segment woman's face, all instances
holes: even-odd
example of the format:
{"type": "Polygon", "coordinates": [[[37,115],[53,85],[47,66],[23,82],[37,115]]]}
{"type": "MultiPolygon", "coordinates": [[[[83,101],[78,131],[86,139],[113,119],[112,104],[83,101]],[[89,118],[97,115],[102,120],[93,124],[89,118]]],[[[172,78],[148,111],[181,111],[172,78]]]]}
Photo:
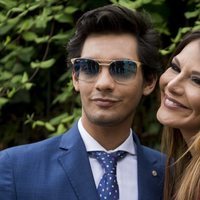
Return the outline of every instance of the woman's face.
{"type": "Polygon", "coordinates": [[[159,109],[157,113],[157,117],[160,122],[164,125],[174,128],[178,128],[184,134],[190,135],[189,137],[193,136],[196,132],[200,130],[200,39],[193,41],[186,46],[180,53],[173,58],[169,68],[163,74],[160,79],[161,97],[161,104],[159,109]]]}

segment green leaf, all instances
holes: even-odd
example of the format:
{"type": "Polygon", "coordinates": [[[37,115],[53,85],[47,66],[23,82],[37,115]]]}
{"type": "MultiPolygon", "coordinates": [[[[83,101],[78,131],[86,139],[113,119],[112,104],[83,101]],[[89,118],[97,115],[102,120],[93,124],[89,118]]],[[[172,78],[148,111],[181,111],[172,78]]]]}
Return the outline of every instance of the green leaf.
{"type": "Polygon", "coordinates": [[[64,13],[72,15],[70,14],[72,14],[78,10],[79,9],[73,6],[68,6],[68,7],[64,9],[64,13]]]}
{"type": "Polygon", "coordinates": [[[29,62],[30,62],[31,58],[34,53],[34,47],[32,46],[28,47],[20,48],[17,50],[16,51],[17,58],[18,56],[22,61],[29,62]]]}
{"type": "Polygon", "coordinates": [[[7,71],[4,71],[0,73],[0,81],[3,81],[8,80],[12,78],[13,74],[7,71]]]}
{"type": "Polygon", "coordinates": [[[60,125],[57,127],[57,132],[55,133],[60,134],[66,131],[66,127],[62,124],[58,124],[60,125]]]}
{"type": "Polygon", "coordinates": [[[45,61],[39,62],[31,62],[31,67],[34,68],[40,68],[45,69],[49,68],[55,63],[55,59],[53,58],[45,61]]]}
{"type": "Polygon", "coordinates": [[[61,120],[63,121],[60,121],[63,123],[67,123],[66,124],[70,122],[74,119],[74,116],[72,115],[73,116],[69,116],[61,120]]]}
{"type": "MultiPolygon", "coordinates": [[[[21,6],[19,7],[15,7],[13,8],[8,11],[7,16],[11,15],[9,14],[19,13],[23,12],[25,8],[25,6],[21,6]]],[[[23,5],[24,5],[24,4],[23,3],[23,5]]]]}
{"type": "Polygon", "coordinates": [[[11,60],[14,59],[12,58],[16,56],[16,52],[15,51],[11,51],[11,52],[7,54],[2,58],[1,59],[1,63],[7,64],[5,63],[7,63],[11,60]]]}
{"type": "Polygon", "coordinates": [[[50,42],[54,41],[58,41],[65,42],[69,39],[71,35],[66,33],[61,33],[57,34],[50,38],[50,42]]]}
{"type": "Polygon", "coordinates": [[[66,127],[62,124],[59,124],[55,133],[51,134],[50,137],[56,136],[60,135],[66,131],[66,127]]]}
{"type": "Polygon", "coordinates": [[[36,40],[37,36],[34,32],[24,32],[22,36],[23,36],[23,38],[27,41],[32,41],[36,40]]]}
{"type": "Polygon", "coordinates": [[[45,126],[48,131],[55,131],[55,127],[51,124],[48,122],[47,123],[46,121],[45,126]]]}
{"type": "Polygon", "coordinates": [[[32,128],[35,128],[37,126],[44,126],[45,124],[45,122],[40,120],[38,120],[34,122],[33,121],[32,128]]]}
{"type": "MultiPolygon", "coordinates": [[[[18,27],[18,33],[19,33],[26,32],[24,33],[22,34],[26,34],[27,31],[31,29],[33,27],[34,23],[35,23],[33,19],[29,18],[31,19],[26,19],[22,21],[21,22],[18,27]]],[[[29,41],[28,38],[27,41],[29,41]]],[[[28,33],[29,35],[29,32],[28,33]]]]}
{"type": "Polygon", "coordinates": [[[9,97],[7,98],[12,98],[16,92],[16,89],[14,88],[12,88],[12,90],[8,92],[7,96],[9,97]]]}
{"type": "Polygon", "coordinates": [[[186,11],[185,16],[187,19],[194,18],[200,16],[200,9],[198,9],[192,12],[187,12],[186,11]]]}
{"type": "Polygon", "coordinates": [[[32,5],[27,9],[30,11],[32,11],[40,7],[40,4],[35,4],[37,5],[32,5]]]}
{"type": "Polygon", "coordinates": [[[0,26],[0,35],[3,35],[7,33],[12,27],[12,25],[3,25],[5,26],[0,26]]]}
{"type": "Polygon", "coordinates": [[[191,27],[185,27],[181,28],[181,33],[184,34],[185,34],[189,31],[191,31],[191,27]]]}
{"type": "Polygon", "coordinates": [[[37,38],[35,38],[36,43],[38,44],[43,43],[48,41],[49,37],[48,35],[43,37],[37,38]]]}
{"type": "Polygon", "coordinates": [[[4,107],[2,106],[5,105],[8,101],[8,99],[3,97],[0,97],[0,108],[4,107]]]}
{"type": "Polygon", "coordinates": [[[34,84],[32,83],[26,83],[25,82],[24,87],[26,90],[30,90],[31,88],[34,84]]]}
{"type": "Polygon", "coordinates": [[[172,53],[176,46],[176,45],[177,44],[173,43],[166,49],[160,50],[160,52],[162,55],[166,55],[170,53],[172,53]]]}
{"type": "Polygon", "coordinates": [[[26,115],[27,120],[23,123],[25,124],[28,124],[33,122],[34,114],[33,112],[31,115],[29,114],[26,115]]]}
{"type": "Polygon", "coordinates": [[[11,79],[11,83],[16,84],[16,83],[20,83],[22,79],[22,75],[17,75],[13,76],[13,78],[11,79]]]}
{"type": "Polygon", "coordinates": [[[16,6],[17,2],[18,1],[8,0],[0,0],[0,7],[4,7],[5,9],[9,9],[15,6],[16,6]]]}
{"type": "Polygon", "coordinates": [[[63,119],[68,117],[68,113],[62,113],[64,114],[59,114],[61,115],[54,117],[56,118],[51,119],[50,122],[52,125],[58,125],[63,119]]]}
{"type": "Polygon", "coordinates": [[[73,20],[72,16],[68,15],[64,13],[60,13],[54,16],[56,17],[54,17],[58,22],[63,23],[72,23],[73,21],[73,20]]]}
{"type": "Polygon", "coordinates": [[[41,63],[41,68],[45,69],[50,67],[55,63],[55,59],[53,58],[42,62],[41,63]]]}
{"type": "Polygon", "coordinates": [[[73,89],[73,85],[69,85],[69,87],[66,87],[64,88],[62,93],[58,95],[57,96],[53,101],[53,104],[57,103],[61,103],[66,102],[66,101],[72,94],[73,89]]]}
{"type": "Polygon", "coordinates": [[[8,36],[6,36],[6,39],[3,45],[6,46],[11,42],[11,38],[8,34],[8,36]]]}
{"type": "Polygon", "coordinates": [[[36,19],[36,27],[39,28],[46,28],[47,24],[48,21],[52,19],[52,16],[49,16],[50,12],[51,14],[51,10],[47,8],[44,8],[42,14],[37,16],[36,19]]]}
{"type": "Polygon", "coordinates": [[[192,30],[195,31],[199,31],[200,29],[200,25],[196,25],[195,28],[194,26],[192,30]]]}
{"type": "Polygon", "coordinates": [[[21,83],[24,83],[28,81],[28,76],[27,72],[24,72],[22,78],[21,83]]]}
{"type": "Polygon", "coordinates": [[[57,12],[61,12],[59,11],[63,10],[64,6],[62,5],[59,5],[55,6],[50,7],[52,8],[52,12],[54,13],[57,12]]]}
{"type": "Polygon", "coordinates": [[[1,13],[0,14],[0,23],[4,22],[5,21],[7,17],[1,13]]]}

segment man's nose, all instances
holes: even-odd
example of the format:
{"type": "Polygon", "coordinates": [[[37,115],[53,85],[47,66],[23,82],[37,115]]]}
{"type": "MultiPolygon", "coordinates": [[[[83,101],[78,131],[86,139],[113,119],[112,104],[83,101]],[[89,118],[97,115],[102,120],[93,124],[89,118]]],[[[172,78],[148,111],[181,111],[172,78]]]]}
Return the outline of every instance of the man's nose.
{"type": "Polygon", "coordinates": [[[113,90],[113,89],[115,85],[115,81],[111,75],[109,71],[109,67],[107,66],[102,66],[102,67],[98,75],[96,82],[96,88],[99,90],[113,90]]]}

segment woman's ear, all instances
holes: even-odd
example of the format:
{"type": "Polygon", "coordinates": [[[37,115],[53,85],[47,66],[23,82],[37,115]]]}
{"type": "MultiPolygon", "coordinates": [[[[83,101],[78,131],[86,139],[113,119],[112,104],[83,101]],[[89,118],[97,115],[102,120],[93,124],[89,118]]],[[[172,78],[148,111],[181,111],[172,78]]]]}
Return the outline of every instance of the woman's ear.
{"type": "Polygon", "coordinates": [[[143,95],[146,96],[150,94],[154,89],[156,85],[158,77],[154,75],[151,76],[147,78],[149,79],[144,81],[143,95]]]}
{"type": "Polygon", "coordinates": [[[73,84],[75,91],[79,92],[79,82],[77,76],[76,76],[74,71],[72,71],[72,76],[73,84]]]}

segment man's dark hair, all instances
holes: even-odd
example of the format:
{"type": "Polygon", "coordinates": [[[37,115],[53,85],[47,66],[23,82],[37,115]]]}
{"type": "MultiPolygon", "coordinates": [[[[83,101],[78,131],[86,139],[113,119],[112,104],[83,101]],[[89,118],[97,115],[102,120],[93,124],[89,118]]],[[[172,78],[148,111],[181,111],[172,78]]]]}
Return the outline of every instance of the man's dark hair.
{"type": "Polygon", "coordinates": [[[149,19],[149,16],[144,13],[137,12],[121,6],[113,5],[108,5],[106,6],[97,8],[93,10],[87,12],[77,21],[75,34],[69,42],[67,47],[68,59],[79,57],[81,56],[81,52],[86,38],[92,34],[110,34],[108,33],[121,34],[128,33],[133,35],[136,39],[138,44],[138,52],[139,61],[144,64],[142,66],[144,78],[147,79],[152,78],[152,75],[155,76],[159,74],[161,70],[159,55],[159,37],[156,31],[155,31],[151,22],[149,19]]]}

